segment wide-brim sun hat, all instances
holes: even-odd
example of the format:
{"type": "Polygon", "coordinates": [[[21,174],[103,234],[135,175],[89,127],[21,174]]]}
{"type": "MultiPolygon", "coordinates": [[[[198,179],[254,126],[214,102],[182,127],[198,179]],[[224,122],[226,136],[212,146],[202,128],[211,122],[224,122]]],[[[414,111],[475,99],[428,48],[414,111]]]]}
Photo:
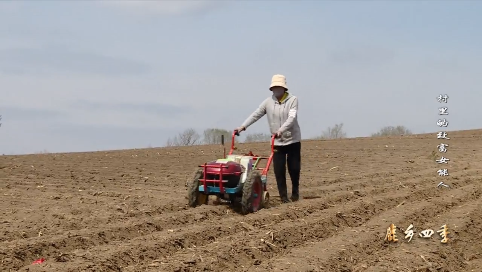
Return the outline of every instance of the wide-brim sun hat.
{"type": "Polygon", "coordinates": [[[288,90],[288,88],[286,82],[286,77],[283,75],[277,74],[272,77],[271,84],[269,89],[271,90],[273,87],[282,87],[288,90]]]}

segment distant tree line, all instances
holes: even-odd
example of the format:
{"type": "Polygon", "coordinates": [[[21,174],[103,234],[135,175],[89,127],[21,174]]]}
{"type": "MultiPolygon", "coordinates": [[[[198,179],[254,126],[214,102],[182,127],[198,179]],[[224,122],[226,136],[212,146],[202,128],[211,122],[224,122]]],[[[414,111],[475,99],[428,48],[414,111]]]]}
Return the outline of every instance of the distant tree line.
{"type": "MultiPolygon", "coordinates": [[[[232,132],[224,129],[216,128],[210,128],[203,131],[202,135],[198,133],[195,129],[190,128],[181,132],[175,136],[167,140],[166,146],[184,146],[199,145],[203,144],[208,145],[217,144],[221,144],[221,136],[224,135],[225,142],[231,142],[232,132]]],[[[245,143],[269,141],[271,137],[270,134],[256,133],[248,134],[247,133],[244,141],[245,143]]]]}
{"type": "Polygon", "coordinates": [[[407,135],[411,135],[412,133],[410,130],[403,126],[395,126],[397,127],[392,126],[388,126],[381,129],[380,130],[380,131],[371,135],[373,137],[393,136],[400,136],[407,135]]]}
{"type": "MultiPolygon", "coordinates": [[[[409,135],[414,134],[409,129],[403,126],[388,126],[381,128],[378,132],[371,134],[371,137],[377,137],[398,136],[409,135]]],[[[347,137],[347,135],[343,128],[343,123],[334,125],[333,127],[328,127],[326,130],[322,131],[321,135],[314,138],[317,139],[323,140],[332,139],[342,139],[347,137]]]]}
{"type": "MultiPolygon", "coordinates": [[[[166,146],[182,146],[221,144],[221,135],[224,135],[225,141],[230,142],[231,140],[232,132],[224,129],[214,128],[205,129],[201,135],[194,129],[190,128],[167,140],[166,146]]],[[[340,139],[347,138],[347,134],[344,130],[343,123],[340,123],[328,128],[321,132],[320,136],[313,138],[318,140],[340,139]]],[[[378,132],[371,134],[371,137],[397,136],[410,135],[413,133],[409,129],[403,126],[387,126],[380,129],[378,132]]],[[[247,134],[243,143],[264,142],[270,142],[271,134],[261,133],[253,133],[251,134],[247,134]]]]}

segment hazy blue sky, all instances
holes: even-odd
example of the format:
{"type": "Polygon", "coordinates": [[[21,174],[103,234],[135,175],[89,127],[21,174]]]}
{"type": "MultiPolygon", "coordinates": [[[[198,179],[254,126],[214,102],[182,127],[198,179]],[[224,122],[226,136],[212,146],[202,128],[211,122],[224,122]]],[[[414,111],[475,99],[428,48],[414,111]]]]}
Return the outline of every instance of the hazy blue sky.
{"type": "MultiPolygon", "coordinates": [[[[453,1],[110,1],[0,1],[0,113],[3,117],[0,133],[0,154],[25,153],[46,150],[52,152],[136,148],[164,145],[168,137],[186,128],[202,129],[217,126],[228,129],[236,128],[270,93],[268,88],[272,74],[280,73],[286,75],[291,92],[299,98],[299,120],[304,138],[316,136],[329,126],[343,122],[349,136],[367,136],[386,125],[405,125],[416,133],[437,131],[438,109],[437,94],[449,94],[449,130],[480,128],[482,115],[479,111],[482,100],[482,1],[453,1]]],[[[268,132],[267,122],[264,117],[248,132],[268,132]]]]}

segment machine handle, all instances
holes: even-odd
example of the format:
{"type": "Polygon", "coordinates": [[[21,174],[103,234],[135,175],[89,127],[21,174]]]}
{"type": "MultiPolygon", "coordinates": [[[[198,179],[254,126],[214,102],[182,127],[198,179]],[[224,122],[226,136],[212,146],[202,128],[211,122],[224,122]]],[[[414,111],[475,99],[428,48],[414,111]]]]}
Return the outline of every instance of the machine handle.
{"type": "MultiPolygon", "coordinates": [[[[235,149],[234,142],[235,144],[235,137],[240,135],[240,132],[238,130],[234,130],[232,134],[232,141],[230,150],[229,155],[231,155],[235,149]]],[[[280,137],[277,137],[277,134],[273,134],[271,137],[271,152],[273,155],[274,149],[274,147],[275,139],[280,137]]]]}
{"type": "Polygon", "coordinates": [[[230,150],[229,155],[231,155],[235,149],[235,138],[236,136],[240,136],[240,132],[236,129],[235,129],[232,134],[232,139],[231,146],[230,150]]]}
{"type": "Polygon", "coordinates": [[[272,135],[271,140],[271,154],[275,153],[274,152],[274,147],[275,139],[278,138],[276,133],[272,135]]]}

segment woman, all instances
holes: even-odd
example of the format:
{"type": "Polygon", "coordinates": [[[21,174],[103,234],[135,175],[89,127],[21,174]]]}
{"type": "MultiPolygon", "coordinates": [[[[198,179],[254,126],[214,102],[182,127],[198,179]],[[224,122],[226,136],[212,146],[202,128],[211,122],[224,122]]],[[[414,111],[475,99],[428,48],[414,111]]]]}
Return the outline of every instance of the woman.
{"type": "Polygon", "coordinates": [[[301,133],[297,118],[298,110],[298,97],[289,94],[285,76],[281,75],[274,75],[269,89],[272,93],[272,96],[263,101],[259,107],[252,113],[240,127],[235,130],[239,131],[243,131],[266,114],[268,119],[269,126],[271,133],[276,135],[273,159],[273,166],[279,192],[282,203],[288,203],[289,201],[287,194],[286,173],[286,162],[288,166],[288,170],[292,183],[292,190],[291,201],[299,201],[299,184],[301,164],[301,133]]]}

